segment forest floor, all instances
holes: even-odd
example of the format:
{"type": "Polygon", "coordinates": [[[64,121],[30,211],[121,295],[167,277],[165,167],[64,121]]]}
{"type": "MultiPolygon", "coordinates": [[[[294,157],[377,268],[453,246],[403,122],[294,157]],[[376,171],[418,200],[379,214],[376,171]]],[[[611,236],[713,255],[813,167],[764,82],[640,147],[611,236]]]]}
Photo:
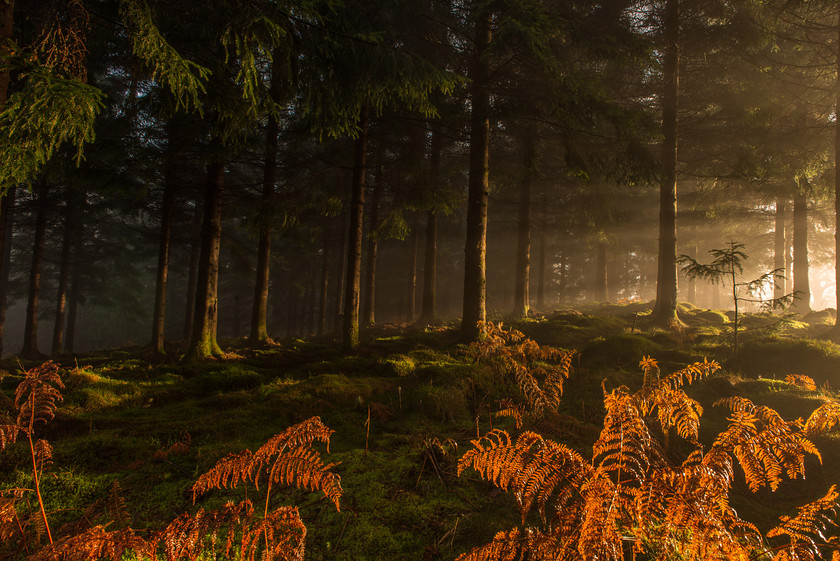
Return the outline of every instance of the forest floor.
{"type": "MultiPolygon", "coordinates": [[[[90,523],[130,524],[136,531],[154,531],[185,511],[195,511],[189,490],[196,479],[228,453],[255,449],[288,426],[316,415],[334,431],[325,461],[336,462],[344,491],[340,512],[321,495],[294,490],[272,492],[272,504],[298,505],[307,528],[307,559],[368,560],[452,559],[520,522],[515,500],[469,471],[457,476],[457,460],[471,446],[470,441],[496,427],[515,432],[512,418],[495,415],[500,401],[517,393],[517,384],[491,361],[477,361],[458,340],[458,332],[446,326],[422,330],[407,326],[382,326],[366,331],[362,347],[347,354],[331,339],[294,340],[263,349],[250,349],[241,341],[226,341],[227,358],[192,365],[152,356],[143,349],[114,349],[59,359],[66,389],[55,419],[35,433],[54,445],[54,462],[42,480],[42,490],[55,534],[82,519],[90,523]],[[115,481],[127,511],[126,521],[113,510],[115,481]]],[[[713,405],[720,398],[739,395],[776,409],[785,419],[805,418],[824,401],[840,398],[840,346],[820,338],[833,322],[833,313],[819,311],[797,321],[761,314],[744,316],[738,362],[731,358],[732,315],[683,305],[679,310],[684,327],[674,332],[650,327],[645,304],[630,304],[565,310],[504,325],[516,328],[540,344],[577,350],[557,415],[527,427],[589,456],[602,427],[604,391],[623,385],[635,390],[642,385],[641,358],[654,357],[665,375],[706,357],[723,365],[716,375],[691,386],[687,392],[702,404],[701,439],[708,444],[726,425],[727,410],[713,405]],[[818,389],[811,391],[784,381],[790,373],[813,377],[818,389]]],[[[816,439],[823,460],[809,459],[805,481],[786,482],[775,492],[749,493],[740,475],[732,503],[739,515],[765,530],[796,506],[823,495],[830,484],[840,481],[840,448],[834,436],[816,439]]],[[[0,451],[0,489],[33,488],[28,447],[20,442],[0,451]]],[[[37,365],[7,360],[0,388],[11,399],[25,369],[37,365]]],[[[205,509],[258,490],[243,488],[212,492],[199,502],[205,509]]],[[[0,558],[14,555],[13,539],[0,544],[0,558]]]]}

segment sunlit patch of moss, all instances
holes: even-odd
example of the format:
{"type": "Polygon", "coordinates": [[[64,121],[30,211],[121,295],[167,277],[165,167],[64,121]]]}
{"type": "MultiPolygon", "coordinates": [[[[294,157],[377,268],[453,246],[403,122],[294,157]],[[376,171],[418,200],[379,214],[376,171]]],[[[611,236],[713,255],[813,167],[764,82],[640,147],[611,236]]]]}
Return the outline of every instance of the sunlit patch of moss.
{"type": "Polygon", "coordinates": [[[381,371],[384,375],[389,376],[404,377],[413,373],[416,367],[416,362],[410,355],[400,354],[382,358],[377,361],[381,371]]]}

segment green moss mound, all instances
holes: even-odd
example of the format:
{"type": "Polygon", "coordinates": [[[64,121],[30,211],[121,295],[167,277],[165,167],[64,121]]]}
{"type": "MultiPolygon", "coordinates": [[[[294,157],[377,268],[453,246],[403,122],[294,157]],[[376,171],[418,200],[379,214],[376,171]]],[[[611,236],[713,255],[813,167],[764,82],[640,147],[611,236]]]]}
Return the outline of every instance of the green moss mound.
{"type": "Polygon", "coordinates": [[[743,373],[752,377],[783,378],[790,374],[803,374],[811,377],[819,384],[827,381],[833,387],[840,387],[840,345],[827,341],[774,337],[764,339],[749,341],[742,346],[739,355],[738,364],[743,373]]]}

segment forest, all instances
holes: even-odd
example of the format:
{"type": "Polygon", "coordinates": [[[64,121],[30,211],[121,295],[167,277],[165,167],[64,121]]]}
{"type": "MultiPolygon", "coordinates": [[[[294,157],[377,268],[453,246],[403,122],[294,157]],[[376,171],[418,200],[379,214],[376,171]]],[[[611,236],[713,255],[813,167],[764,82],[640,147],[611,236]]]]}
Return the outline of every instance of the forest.
{"type": "Polygon", "coordinates": [[[840,316],[840,170],[840,6],[833,0],[4,0],[0,2],[0,559],[42,561],[397,559],[520,560],[661,559],[840,560],[840,316]]]}

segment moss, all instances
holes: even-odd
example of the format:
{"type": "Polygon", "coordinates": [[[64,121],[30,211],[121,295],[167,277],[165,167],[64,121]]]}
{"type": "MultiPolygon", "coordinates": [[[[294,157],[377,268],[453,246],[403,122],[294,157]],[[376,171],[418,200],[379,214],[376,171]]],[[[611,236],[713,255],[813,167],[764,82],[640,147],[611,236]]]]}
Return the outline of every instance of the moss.
{"type": "Polygon", "coordinates": [[[590,367],[619,366],[631,366],[638,363],[644,356],[657,356],[662,350],[662,346],[641,335],[636,335],[623,333],[616,335],[596,338],[588,343],[581,352],[582,363],[590,367]]]}
{"type": "Polygon", "coordinates": [[[405,377],[413,373],[416,367],[416,361],[410,356],[401,354],[384,358],[378,360],[377,363],[380,368],[380,372],[387,376],[405,377]]]}
{"type": "Polygon", "coordinates": [[[840,346],[832,342],[807,339],[792,339],[777,337],[747,341],[741,348],[739,354],[739,366],[744,373],[753,377],[761,376],[782,379],[789,374],[802,374],[810,376],[819,384],[827,381],[834,387],[840,387],[840,346]]]}
{"type": "Polygon", "coordinates": [[[229,392],[254,389],[261,385],[264,378],[260,373],[238,364],[225,364],[220,368],[205,373],[190,380],[190,384],[193,390],[200,395],[219,392],[229,392]]]}

